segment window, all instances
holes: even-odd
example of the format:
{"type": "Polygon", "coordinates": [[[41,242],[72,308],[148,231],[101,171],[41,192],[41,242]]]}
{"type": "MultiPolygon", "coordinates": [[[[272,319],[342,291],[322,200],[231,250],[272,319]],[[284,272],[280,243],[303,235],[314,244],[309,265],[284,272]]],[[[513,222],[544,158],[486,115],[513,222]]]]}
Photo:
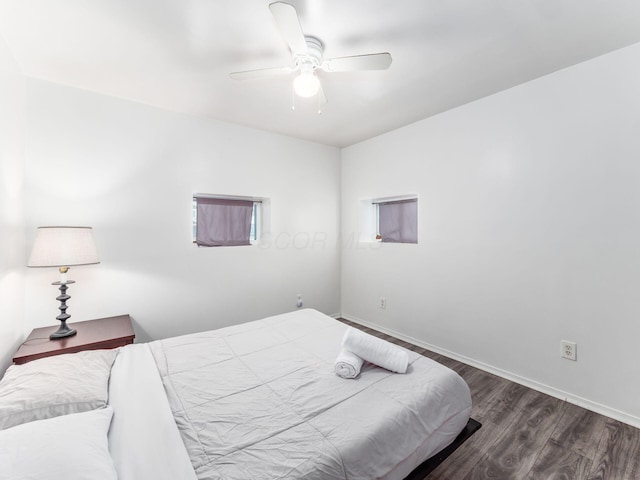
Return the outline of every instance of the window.
{"type": "Polygon", "coordinates": [[[257,242],[259,233],[261,199],[256,199],[252,197],[236,197],[216,195],[195,194],[193,198],[192,210],[192,231],[193,241],[199,246],[230,246],[249,245],[257,242]]]}
{"type": "Polygon", "coordinates": [[[384,243],[417,243],[417,198],[402,199],[372,202],[376,209],[376,238],[384,243]]]}

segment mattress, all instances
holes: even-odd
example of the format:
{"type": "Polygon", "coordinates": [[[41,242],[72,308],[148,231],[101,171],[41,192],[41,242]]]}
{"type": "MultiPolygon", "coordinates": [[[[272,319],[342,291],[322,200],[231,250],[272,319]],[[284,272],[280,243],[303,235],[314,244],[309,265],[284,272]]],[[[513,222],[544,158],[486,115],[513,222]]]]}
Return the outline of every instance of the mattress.
{"type": "Polygon", "coordinates": [[[366,363],[357,379],[344,379],[334,375],[334,362],[340,350],[346,325],[314,310],[305,309],[227,328],[123,347],[112,369],[109,400],[115,412],[109,436],[110,448],[120,479],[155,479],[246,480],[301,479],[316,480],[403,479],[424,460],[451,443],[470,418],[471,402],[468,386],[454,371],[409,350],[410,365],[406,374],[396,374],[366,363]]]}

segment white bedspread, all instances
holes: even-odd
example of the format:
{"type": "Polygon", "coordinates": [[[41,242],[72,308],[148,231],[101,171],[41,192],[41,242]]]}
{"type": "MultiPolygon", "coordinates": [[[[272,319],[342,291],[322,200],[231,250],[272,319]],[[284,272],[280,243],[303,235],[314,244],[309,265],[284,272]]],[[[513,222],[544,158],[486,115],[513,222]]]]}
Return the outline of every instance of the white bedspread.
{"type": "Polygon", "coordinates": [[[114,412],[109,433],[109,449],[115,464],[119,480],[196,480],[196,476],[175,423],[154,361],[146,344],[134,344],[121,348],[111,371],[109,387],[109,403],[113,408],[114,412]]]}
{"type": "Polygon", "coordinates": [[[410,351],[410,365],[406,374],[398,375],[366,363],[358,380],[345,380],[334,374],[334,361],[340,350],[345,325],[314,310],[301,310],[219,330],[151,342],[149,347],[155,359],[176,422],[198,478],[202,480],[265,480],[402,479],[424,460],[450,443],[467,422],[472,406],[467,384],[452,370],[410,351]]]}

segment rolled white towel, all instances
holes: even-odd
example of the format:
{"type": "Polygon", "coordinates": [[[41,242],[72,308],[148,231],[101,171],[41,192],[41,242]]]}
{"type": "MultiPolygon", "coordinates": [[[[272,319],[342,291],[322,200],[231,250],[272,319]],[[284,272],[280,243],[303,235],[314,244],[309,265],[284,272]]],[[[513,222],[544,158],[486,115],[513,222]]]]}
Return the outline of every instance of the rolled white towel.
{"type": "Polygon", "coordinates": [[[348,350],[342,349],[335,362],[335,373],[342,378],[351,379],[356,378],[360,373],[361,368],[364,362],[364,360],[348,350]]]}
{"type": "Polygon", "coordinates": [[[399,373],[405,373],[408,367],[409,357],[406,351],[399,347],[389,342],[363,332],[350,326],[345,333],[342,343],[343,349],[353,353],[364,360],[394,372],[399,373]]]}

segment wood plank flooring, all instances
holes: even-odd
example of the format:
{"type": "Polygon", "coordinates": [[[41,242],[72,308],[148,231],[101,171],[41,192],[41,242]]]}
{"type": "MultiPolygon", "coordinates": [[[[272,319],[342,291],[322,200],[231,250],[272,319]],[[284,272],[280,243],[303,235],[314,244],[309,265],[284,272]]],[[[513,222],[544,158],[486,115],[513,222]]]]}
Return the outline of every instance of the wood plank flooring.
{"type": "Polygon", "coordinates": [[[482,428],[428,476],[424,480],[640,480],[640,430],[628,425],[528,388],[441,355],[340,318],[345,323],[412,350],[447,366],[461,375],[470,387],[473,403],[472,417],[482,423],[482,428]]]}

